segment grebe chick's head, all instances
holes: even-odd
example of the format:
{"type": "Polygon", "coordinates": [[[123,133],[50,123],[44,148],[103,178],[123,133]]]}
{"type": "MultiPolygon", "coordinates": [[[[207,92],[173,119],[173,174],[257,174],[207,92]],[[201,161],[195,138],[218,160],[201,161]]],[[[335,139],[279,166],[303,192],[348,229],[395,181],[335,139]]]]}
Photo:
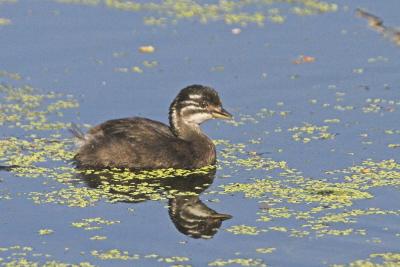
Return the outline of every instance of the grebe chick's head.
{"type": "Polygon", "coordinates": [[[185,124],[194,127],[210,119],[216,118],[221,119],[231,119],[232,115],[224,109],[218,94],[213,88],[200,85],[191,85],[181,90],[170,106],[170,123],[173,128],[179,128],[179,124],[185,124]]]}

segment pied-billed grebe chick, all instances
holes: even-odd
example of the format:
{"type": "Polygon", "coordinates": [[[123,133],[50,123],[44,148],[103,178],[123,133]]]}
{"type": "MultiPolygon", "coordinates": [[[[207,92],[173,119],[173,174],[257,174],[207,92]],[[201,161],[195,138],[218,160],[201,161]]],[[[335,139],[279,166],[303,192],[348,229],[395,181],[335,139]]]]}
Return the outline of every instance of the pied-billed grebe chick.
{"type": "Polygon", "coordinates": [[[232,116],[223,108],[217,92],[212,88],[200,85],[193,85],[182,89],[170,105],[169,118],[170,126],[150,119],[136,117],[110,120],[90,129],[87,134],[81,134],[75,130],[74,134],[79,138],[80,147],[75,159],[77,166],[81,168],[109,168],[150,169],[173,168],[192,169],[214,164],[216,160],[216,153],[214,144],[201,130],[199,125],[205,121],[214,118],[228,119],[232,116]]]}

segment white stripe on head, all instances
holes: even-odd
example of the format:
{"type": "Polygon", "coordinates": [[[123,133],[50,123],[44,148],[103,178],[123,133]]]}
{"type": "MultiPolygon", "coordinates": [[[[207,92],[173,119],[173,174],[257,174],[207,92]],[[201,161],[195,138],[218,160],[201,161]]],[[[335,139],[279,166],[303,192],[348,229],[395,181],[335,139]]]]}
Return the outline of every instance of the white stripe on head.
{"type": "Polygon", "coordinates": [[[188,105],[188,106],[190,105],[199,106],[199,103],[195,101],[190,100],[186,100],[179,103],[183,105],[188,105]]]}
{"type": "Polygon", "coordinates": [[[189,97],[191,99],[201,99],[203,96],[202,95],[194,94],[190,94],[189,97]]]}

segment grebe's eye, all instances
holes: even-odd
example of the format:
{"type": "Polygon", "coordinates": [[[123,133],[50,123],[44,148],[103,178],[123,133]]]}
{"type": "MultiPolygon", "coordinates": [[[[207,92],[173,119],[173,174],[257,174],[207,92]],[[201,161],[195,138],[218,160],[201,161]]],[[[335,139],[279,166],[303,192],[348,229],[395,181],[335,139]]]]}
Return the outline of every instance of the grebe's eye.
{"type": "Polygon", "coordinates": [[[205,101],[201,101],[200,104],[200,106],[204,108],[208,106],[208,103],[205,101]]]}

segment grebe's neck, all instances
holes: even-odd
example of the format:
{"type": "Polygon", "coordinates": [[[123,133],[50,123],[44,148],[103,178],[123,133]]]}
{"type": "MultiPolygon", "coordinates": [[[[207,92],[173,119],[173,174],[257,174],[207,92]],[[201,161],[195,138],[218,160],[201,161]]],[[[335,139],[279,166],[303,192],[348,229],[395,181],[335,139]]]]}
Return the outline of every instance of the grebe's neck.
{"type": "Polygon", "coordinates": [[[174,135],[184,140],[188,141],[192,141],[198,139],[199,137],[204,138],[204,137],[208,139],[202,131],[200,127],[197,123],[185,120],[182,115],[176,107],[177,106],[172,106],[170,110],[169,117],[170,128],[174,135]]]}

